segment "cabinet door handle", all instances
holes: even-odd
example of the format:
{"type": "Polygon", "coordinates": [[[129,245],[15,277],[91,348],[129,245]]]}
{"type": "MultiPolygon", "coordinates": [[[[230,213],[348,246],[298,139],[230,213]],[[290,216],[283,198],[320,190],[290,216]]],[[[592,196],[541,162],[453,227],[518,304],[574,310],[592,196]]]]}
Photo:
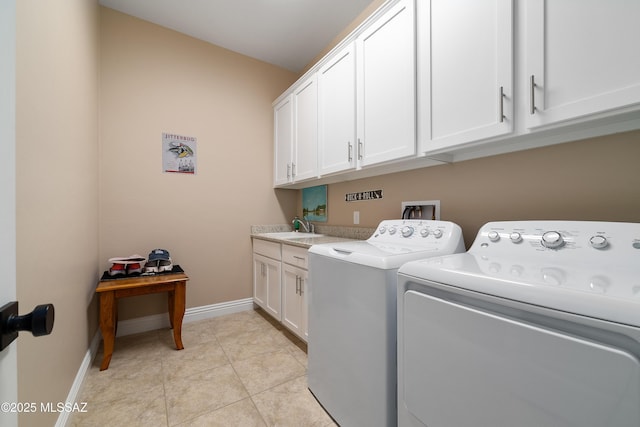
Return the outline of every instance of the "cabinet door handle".
{"type": "Polygon", "coordinates": [[[291,170],[291,177],[292,179],[295,178],[296,173],[295,170],[296,166],[295,163],[292,163],[291,170]]]}
{"type": "Polygon", "coordinates": [[[291,176],[291,164],[289,163],[287,163],[287,180],[289,180],[291,176]]]}
{"type": "Polygon", "coordinates": [[[358,139],[358,160],[362,160],[363,156],[363,144],[359,137],[358,139]]]}
{"type": "Polygon", "coordinates": [[[293,257],[298,260],[305,260],[305,257],[296,256],[294,255],[293,257]]]}
{"type": "Polygon", "coordinates": [[[535,80],[535,76],[531,74],[530,81],[530,113],[531,115],[535,114],[536,107],[535,106],[535,92],[534,92],[536,85],[535,80]]]}
{"type": "Polygon", "coordinates": [[[304,278],[300,277],[300,291],[299,295],[302,296],[303,294],[303,279],[304,278]]]}
{"type": "Polygon", "coordinates": [[[353,150],[353,145],[349,140],[348,142],[348,162],[352,162],[353,158],[352,152],[353,150]]]}
{"type": "Polygon", "coordinates": [[[504,90],[503,86],[500,86],[499,95],[499,107],[500,105],[499,112],[499,121],[502,123],[506,117],[504,115],[504,99],[505,97],[504,90]]]}
{"type": "Polygon", "coordinates": [[[299,294],[299,276],[296,275],[296,294],[299,294]]]}

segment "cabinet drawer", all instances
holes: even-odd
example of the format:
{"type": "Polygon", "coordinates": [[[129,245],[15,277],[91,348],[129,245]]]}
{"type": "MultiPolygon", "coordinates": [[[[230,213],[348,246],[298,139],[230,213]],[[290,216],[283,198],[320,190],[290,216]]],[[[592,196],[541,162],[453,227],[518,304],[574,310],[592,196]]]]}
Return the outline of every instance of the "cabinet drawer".
{"type": "Polygon", "coordinates": [[[308,250],[300,247],[283,244],[282,247],[282,260],[286,263],[298,267],[306,269],[308,268],[308,250]]]}
{"type": "Polygon", "coordinates": [[[278,243],[259,239],[253,238],[253,252],[263,255],[276,260],[281,260],[281,245],[282,244],[278,243]]]}

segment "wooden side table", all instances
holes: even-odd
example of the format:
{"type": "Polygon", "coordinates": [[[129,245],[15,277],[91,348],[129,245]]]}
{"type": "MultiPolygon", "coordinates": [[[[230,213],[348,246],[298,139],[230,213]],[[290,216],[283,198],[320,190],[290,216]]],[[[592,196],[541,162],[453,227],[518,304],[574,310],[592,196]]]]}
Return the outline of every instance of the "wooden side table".
{"type": "Polygon", "coordinates": [[[177,350],[184,348],[181,338],[181,330],[185,309],[186,283],[189,279],[179,266],[174,266],[174,271],[178,270],[181,272],[159,274],[152,276],[140,276],[136,277],[100,280],[95,291],[100,294],[100,324],[104,345],[104,353],[100,371],[108,369],[113,352],[117,322],[117,299],[134,296],[163,292],[168,292],[168,308],[171,325],[177,350]]]}

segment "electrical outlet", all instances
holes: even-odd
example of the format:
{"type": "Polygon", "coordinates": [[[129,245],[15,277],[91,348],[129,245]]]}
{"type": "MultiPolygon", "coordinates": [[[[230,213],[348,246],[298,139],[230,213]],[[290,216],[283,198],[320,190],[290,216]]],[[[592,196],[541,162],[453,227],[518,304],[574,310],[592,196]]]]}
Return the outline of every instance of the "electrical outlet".
{"type": "Polygon", "coordinates": [[[360,215],[359,211],[354,211],[353,214],[353,223],[354,225],[358,225],[360,222],[360,220],[359,215],[360,215]]]}

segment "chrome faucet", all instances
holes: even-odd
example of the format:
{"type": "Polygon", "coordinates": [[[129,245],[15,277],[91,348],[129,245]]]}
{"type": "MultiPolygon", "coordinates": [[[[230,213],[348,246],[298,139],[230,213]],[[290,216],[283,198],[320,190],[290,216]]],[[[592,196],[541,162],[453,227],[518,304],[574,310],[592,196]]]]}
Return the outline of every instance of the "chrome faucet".
{"type": "Polygon", "coordinates": [[[315,229],[314,224],[310,223],[306,217],[306,216],[301,220],[296,216],[292,222],[293,226],[294,224],[294,230],[295,228],[296,223],[297,223],[301,225],[307,233],[315,233],[315,229]]]}

